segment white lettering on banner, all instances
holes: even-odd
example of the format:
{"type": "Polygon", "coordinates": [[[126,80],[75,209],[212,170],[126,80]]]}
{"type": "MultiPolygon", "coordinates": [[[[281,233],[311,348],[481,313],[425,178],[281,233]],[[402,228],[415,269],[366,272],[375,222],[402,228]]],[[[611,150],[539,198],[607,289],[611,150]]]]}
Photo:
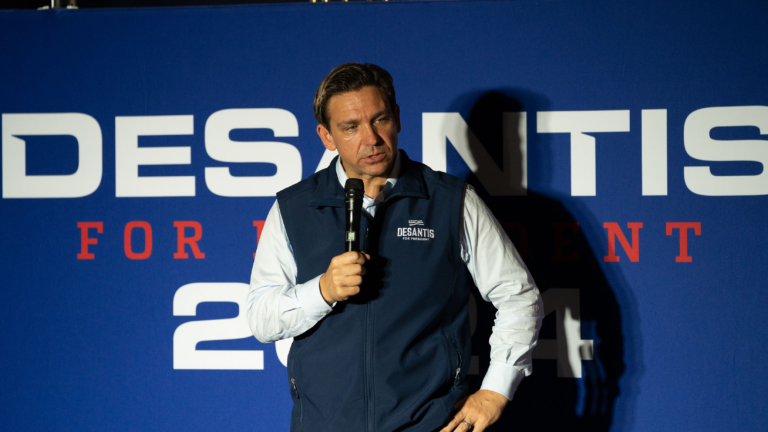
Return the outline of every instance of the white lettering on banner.
{"type": "Polygon", "coordinates": [[[228,109],[215,112],[208,118],[205,128],[205,146],[209,156],[216,161],[242,163],[271,163],[277,165],[277,173],[272,176],[259,176],[237,177],[231,175],[228,167],[206,167],[205,172],[205,180],[208,187],[213,193],[221,196],[234,197],[274,196],[277,192],[301,180],[302,176],[302,156],[296,147],[288,143],[267,141],[257,142],[241,142],[233,141],[228,137],[231,131],[237,129],[271,129],[276,137],[299,137],[299,132],[297,118],[287,110],[275,108],[255,108],[253,109],[228,109]]]}
{"type": "Polygon", "coordinates": [[[684,128],[684,143],[687,153],[694,158],[707,161],[755,161],[763,164],[763,171],[757,175],[714,176],[709,166],[685,166],[684,177],[687,188],[696,194],[708,196],[727,196],[764,195],[768,193],[768,140],[716,140],[709,137],[712,128],[721,127],[753,126],[759,128],[761,136],[768,134],[768,106],[741,106],[737,107],[713,107],[696,110],[687,117],[684,128]]]}
{"type": "Polygon", "coordinates": [[[239,312],[236,317],[227,319],[192,321],[181,324],[174,333],[173,342],[173,359],[174,369],[231,370],[264,370],[263,350],[196,350],[197,342],[247,338],[253,336],[246,321],[246,301],[249,285],[242,283],[191,283],[181,287],[176,291],[173,301],[173,316],[195,316],[198,304],[205,302],[230,302],[238,304],[239,312]]]}
{"type": "Polygon", "coordinates": [[[654,110],[642,110],[642,196],[666,196],[668,191],[667,154],[667,109],[656,109],[654,110]]]}
{"type": "Polygon", "coordinates": [[[34,114],[2,114],[2,192],[3,198],[77,198],[89,195],[99,188],[102,177],[102,136],[100,126],[94,118],[86,114],[76,113],[38,113],[34,114]],[[78,167],[75,173],[67,175],[26,175],[26,142],[14,135],[43,136],[66,135],[76,137],[78,148],[78,167]]]}
{"type": "Polygon", "coordinates": [[[550,288],[542,294],[545,315],[556,312],[556,340],[539,339],[532,353],[533,359],[557,359],[557,365],[558,377],[569,378],[582,378],[582,360],[593,360],[593,340],[581,340],[580,314],[579,289],[562,289],[550,288]]]}
{"type": "Polygon", "coordinates": [[[490,194],[498,196],[518,196],[527,194],[527,114],[523,112],[503,113],[503,158],[501,170],[458,112],[454,113],[422,113],[422,133],[423,163],[438,171],[447,171],[446,139],[452,144],[463,160],[490,194]]]}
{"type": "MultiPolygon", "coordinates": [[[[92,116],[80,113],[39,113],[35,114],[2,114],[2,198],[77,198],[89,195],[98,189],[102,175],[102,138],[100,126],[92,116]],[[75,137],[78,143],[78,170],[71,175],[26,175],[26,144],[18,135],[67,135],[75,137]]],[[[281,142],[239,142],[230,140],[229,135],[235,129],[271,129],[277,137],[298,137],[298,122],[291,112],[277,108],[227,109],[213,113],[206,122],[205,147],[210,157],[218,161],[234,163],[272,163],[278,167],[274,176],[232,176],[228,167],[205,167],[205,183],[214,194],[230,197],[274,196],[277,191],[300,180],[302,171],[301,153],[294,145],[281,142]]],[[[694,193],[707,196],[755,196],[768,194],[768,140],[715,140],[708,135],[714,127],[758,127],[762,135],[768,134],[768,106],[742,106],[705,108],[692,112],[685,121],[684,144],[689,156],[706,161],[753,161],[763,164],[763,172],[756,175],[712,175],[709,166],[684,166],[685,185],[694,193]]],[[[491,195],[500,196],[526,195],[527,191],[527,146],[526,113],[503,113],[503,160],[500,169],[459,113],[422,113],[423,161],[437,171],[447,171],[446,149],[448,140],[491,195]]],[[[158,197],[195,196],[195,176],[139,176],[139,165],[191,165],[191,147],[139,147],[139,136],[194,135],[194,119],[192,115],[115,117],[115,165],[117,197],[158,197]]],[[[630,132],[629,110],[537,112],[537,133],[570,133],[571,195],[576,196],[596,196],[596,139],[587,133],[610,132],[630,132]]],[[[642,196],[664,196],[668,195],[667,140],[667,109],[642,110],[642,196]]],[[[327,166],[338,153],[324,150],[315,172],[327,166]]]]}
{"type": "Polygon", "coordinates": [[[195,176],[139,176],[139,165],[166,165],[191,164],[191,147],[139,147],[139,136],[193,135],[194,131],[193,115],[180,115],[176,116],[151,116],[115,117],[116,197],[156,197],[195,196],[195,176]]]}
{"type": "MultiPolygon", "coordinates": [[[[173,300],[173,316],[195,316],[197,306],[204,302],[232,302],[239,305],[238,317],[225,319],[193,321],[181,324],[174,333],[173,344],[173,359],[174,369],[199,370],[264,370],[263,350],[196,350],[197,342],[238,339],[252,337],[245,315],[248,285],[243,283],[191,283],[178,288],[173,300]]],[[[545,307],[545,316],[555,311],[557,323],[556,340],[540,339],[531,356],[536,359],[557,359],[558,377],[571,378],[581,378],[581,360],[593,360],[593,340],[581,340],[580,325],[579,289],[549,289],[542,294],[545,307]]],[[[290,338],[275,342],[276,355],[283,366],[287,366],[287,358],[294,338],[290,338]]],[[[468,311],[469,315],[471,334],[475,333],[477,326],[477,304],[474,294],[470,294],[468,311]]],[[[479,375],[479,356],[472,355],[468,375],[479,375]]]]}
{"type": "Polygon", "coordinates": [[[570,133],[571,143],[571,196],[596,196],[596,142],[595,138],[584,133],[611,132],[630,132],[630,114],[629,110],[612,110],[608,111],[561,111],[537,112],[537,133],[570,133]]]}

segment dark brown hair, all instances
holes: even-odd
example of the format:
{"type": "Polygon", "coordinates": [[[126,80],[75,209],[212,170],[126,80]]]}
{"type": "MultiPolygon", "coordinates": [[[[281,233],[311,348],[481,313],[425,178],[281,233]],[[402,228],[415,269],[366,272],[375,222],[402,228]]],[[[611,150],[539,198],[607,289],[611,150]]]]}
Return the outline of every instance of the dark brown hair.
{"type": "Polygon", "coordinates": [[[330,131],[327,107],[329,100],[336,95],[359,90],[367,86],[372,86],[378,89],[389,105],[389,109],[393,112],[396,104],[395,91],[391,75],[381,67],[370,63],[346,63],[334,68],[322,81],[316,93],[313,105],[315,117],[320,124],[330,131]]]}

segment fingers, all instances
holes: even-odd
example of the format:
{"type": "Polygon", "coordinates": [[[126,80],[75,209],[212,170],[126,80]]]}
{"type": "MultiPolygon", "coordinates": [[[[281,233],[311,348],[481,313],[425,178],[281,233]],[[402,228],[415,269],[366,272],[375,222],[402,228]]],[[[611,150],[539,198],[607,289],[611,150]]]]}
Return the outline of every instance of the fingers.
{"type": "Polygon", "coordinates": [[[479,421],[475,422],[471,421],[468,417],[465,417],[463,413],[458,413],[450,423],[444,428],[439,432],[465,432],[471,430],[474,432],[481,432],[485,430],[488,425],[486,422],[479,421]]]}
{"type": "Polygon", "coordinates": [[[334,266],[330,270],[334,280],[338,282],[338,286],[352,286],[359,285],[362,280],[362,276],[366,273],[365,267],[359,264],[343,264],[334,266]],[[359,282],[350,285],[350,278],[355,278],[355,277],[359,278],[359,282]]]}
{"type": "Polygon", "coordinates": [[[478,425],[473,425],[475,424],[463,415],[465,414],[461,412],[457,413],[453,420],[444,428],[439,432],[465,432],[470,430],[477,431],[481,431],[485,429],[485,427],[478,428],[478,425]]]}
{"type": "Polygon", "coordinates": [[[458,416],[456,416],[439,432],[451,432],[455,431],[457,426],[460,424],[462,419],[458,418],[458,416]]]}
{"type": "Polygon", "coordinates": [[[359,292],[359,287],[362,283],[362,276],[356,275],[348,275],[339,279],[338,288],[357,288],[359,292]]]}
{"type": "Polygon", "coordinates": [[[325,274],[321,277],[320,284],[320,288],[321,294],[329,305],[336,301],[344,301],[359,293],[363,278],[366,273],[365,263],[370,259],[370,255],[363,252],[352,251],[344,253],[333,258],[325,274]]]}
{"type": "Polygon", "coordinates": [[[366,261],[370,260],[370,255],[364,252],[350,251],[334,257],[332,261],[336,261],[340,264],[365,264],[366,261]]]}
{"type": "Polygon", "coordinates": [[[465,399],[460,400],[453,408],[458,411],[451,421],[440,432],[464,432],[471,429],[474,432],[482,432],[499,418],[508,401],[506,397],[498,393],[487,390],[479,390],[478,392],[465,399]]]}

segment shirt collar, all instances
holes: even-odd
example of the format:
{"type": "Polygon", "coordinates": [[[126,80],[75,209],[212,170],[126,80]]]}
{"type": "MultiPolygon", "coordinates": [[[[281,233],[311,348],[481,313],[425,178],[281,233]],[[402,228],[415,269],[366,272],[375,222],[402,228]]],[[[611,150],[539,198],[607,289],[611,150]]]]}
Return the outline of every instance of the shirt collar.
{"type": "MultiPolygon", "coordinates": [[[[400,163],[399,150],[395,152],[395,158],[391,172],[384,186],[379,194],[374,198],[372,198],[374,205],[384,201],[397,183],[400,172],[400,163]]],[[[339,182],[343,188],[349,177],[346,173],[342,165],[341,158],[339,156],[336,163],[336,172],[339,182]]],[[[372,199],[366,196],[364,198],[372,199]]]]}

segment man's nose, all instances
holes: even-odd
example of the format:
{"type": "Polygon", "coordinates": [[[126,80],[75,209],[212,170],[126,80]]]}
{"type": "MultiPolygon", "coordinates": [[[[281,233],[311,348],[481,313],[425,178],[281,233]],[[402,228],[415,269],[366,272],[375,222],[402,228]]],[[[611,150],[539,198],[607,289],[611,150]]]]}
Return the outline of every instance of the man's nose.
{"type": "Polygon", "coordinates": [[[363,134],[362,139],[362,143],[365,145],[370,145],[372,146],[377,144],[381,140],[375,128],[371,125],[367,125],[361,129],[363,134]]]}

